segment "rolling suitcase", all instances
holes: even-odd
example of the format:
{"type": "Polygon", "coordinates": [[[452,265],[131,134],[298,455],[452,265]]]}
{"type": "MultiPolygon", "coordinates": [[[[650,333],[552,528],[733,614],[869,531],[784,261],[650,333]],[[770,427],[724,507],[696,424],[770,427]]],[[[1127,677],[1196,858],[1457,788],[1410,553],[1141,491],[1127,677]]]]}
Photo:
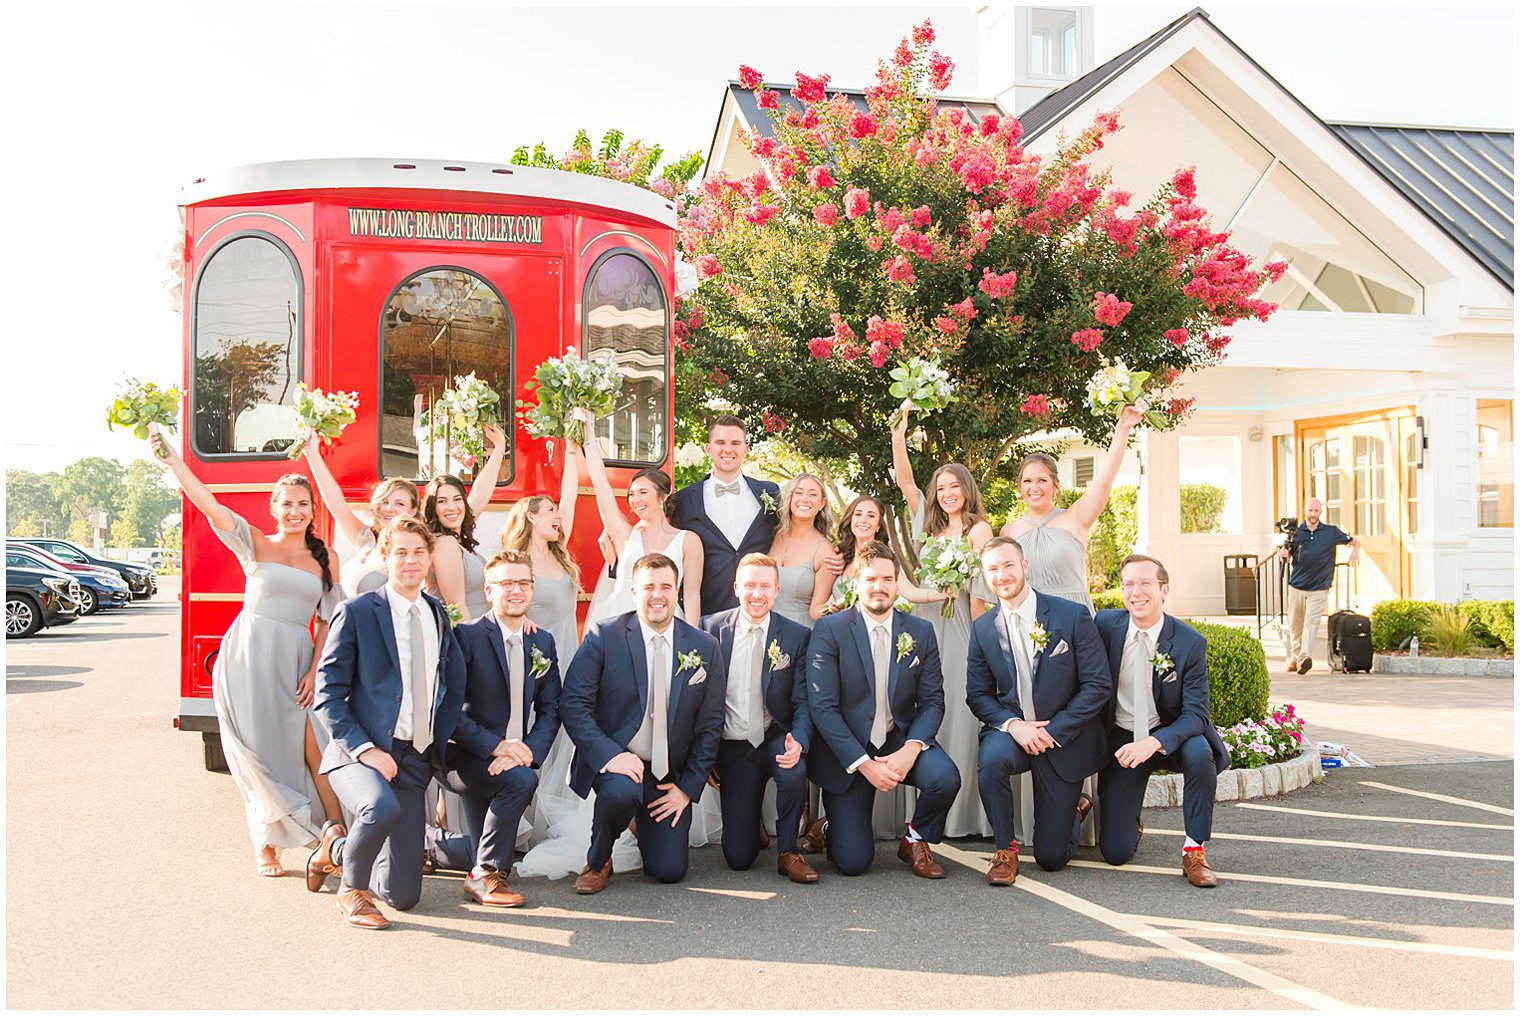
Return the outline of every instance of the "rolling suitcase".
{"type": "Polygon", "coordinates": [[[1373,653],[1370,632],[1370,619],[1366,616],[1345,609],[1330,615],[1328,619],[1329,667],[1332,672],[1371,672],[1373,653]]]}

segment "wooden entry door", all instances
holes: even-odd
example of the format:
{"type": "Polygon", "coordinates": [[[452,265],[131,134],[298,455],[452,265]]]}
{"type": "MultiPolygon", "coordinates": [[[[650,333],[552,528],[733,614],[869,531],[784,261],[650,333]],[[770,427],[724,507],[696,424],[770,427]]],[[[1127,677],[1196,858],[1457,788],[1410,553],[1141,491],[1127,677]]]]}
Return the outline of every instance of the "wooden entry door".
{"type": "Polygon", "coordinates": [[[1362,552],[1353,590],[1338,589],[1337,602],[1366,606],[1386,598],[1406,596],[1411,584],[1409,546],[1417,520],[1414,417],[1412,407],[1401,407],[1358,416],[1299,421],[1297,425],[1301,466],[1299,512],[1303,501],[1315,496],[1325,503],[1324,520],[1345,530],[1361,542],[1362,552]]]}

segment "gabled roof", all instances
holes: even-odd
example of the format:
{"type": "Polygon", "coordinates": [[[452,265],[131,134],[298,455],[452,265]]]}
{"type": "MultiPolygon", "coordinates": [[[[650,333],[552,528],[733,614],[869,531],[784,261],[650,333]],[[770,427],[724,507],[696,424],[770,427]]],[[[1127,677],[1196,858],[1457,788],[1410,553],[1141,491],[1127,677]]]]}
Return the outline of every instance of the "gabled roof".
{"type": "Polygon", "coordinates": [[[1326,124],[1374,169],[1504,283],[1513,288],[1515,243],[1514,210],[1514,135],[1512,131],[1357,123],[1326,124]]]}

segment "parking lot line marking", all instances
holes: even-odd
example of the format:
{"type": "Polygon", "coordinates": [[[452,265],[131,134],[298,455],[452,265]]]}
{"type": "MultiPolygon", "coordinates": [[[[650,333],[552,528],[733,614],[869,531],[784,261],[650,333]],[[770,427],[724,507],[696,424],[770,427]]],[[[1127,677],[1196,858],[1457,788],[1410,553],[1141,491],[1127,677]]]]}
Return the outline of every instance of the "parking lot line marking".
{"type": "MultiPolygon", "coordinates": [[[[1114,911],[1070,893],[1026,877],[1015,882],[1015,887],[1047,901],[1251,984],[1311,1009],[1346,1009],[1347,1003],[1235,958],[1189,941],[1155,926],[1143,918],[1114,911]]],[[[986,859],[940,842],[932,848],[937,854],[973,870],[985,871],[986,859]]]]}
{"type": "Polygon", "coordinates": [[[1241,802],[1234,806],[1241,808],[1279,812],[1301,816],[1394,823],[1513,831],[1515,827],[1511,825],[1491,824],[1431,819],[1408,818],[1323,811],[1241,802]]]}
{"type": "Polygon", "coordinates": [[[1473,958],[1513,961],[1516,954],[1511,950],[1491,949],[1312,932],[1281,928],[1272,928],[1176,918],[1139,915],[1128,915],[1155,926],[1252,937],[1277,938],[1328,944],[1473,958]]]}
{"type": "Polygon", "coordinates": [[[1399,787],[1378,782],[1364,780],[1359,782],[1364,786],[1481,810],[1513,817],[1515,814],[1514,810],[1491,804],[1435,793],[1399,787]]]}
{"type": "MultiPolygon", "coordinates": [[[[1407,847],[1333,840],[1213,832],[1210,840],[1216,839],[1328,847],[1451,858],[1485,860],[1513,863],[1515,858],[1511,855],[1407,847]]],[[[1180,837],[1187,835],[1184,830],[1156,829],[1148,827],[1145,832],[1180,837]]]]}
{"type": "Polygon", "coordinates": [[[755,891],[687,886],[688,891],[731,897],[740,899],[765,901],[776,897],[778,893],[769,891],[755,891]]]}
{"type": "MultiPolygon", "coordinates": [[[[1220,871],[1221,882],[1235,881],[1254,882],[1312,888],[1337,889],[1347,891],[1499,905],[1511,907],[1515,904],[1512,898],[1359,883],[1348,883],[1296,878],[1285,876],[1271,876],[1220,871]]],[[[1180,879],[1182,871],[1180,864],[1176,867],[1165,867],[1130,864],[1115,866],[1099,861],[1075,859],[1068,862],[1069,866],[1111,871],[1170,875],[1180,879]]]]}

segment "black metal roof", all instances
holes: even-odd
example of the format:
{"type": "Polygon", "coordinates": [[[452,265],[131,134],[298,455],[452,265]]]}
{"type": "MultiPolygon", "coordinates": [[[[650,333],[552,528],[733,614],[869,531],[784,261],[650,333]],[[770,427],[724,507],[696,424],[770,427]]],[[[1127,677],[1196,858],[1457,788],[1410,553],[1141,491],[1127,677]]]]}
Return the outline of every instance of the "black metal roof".
{"type": "Polygon", "coordinates": [[[1514,131],[1440,127],[1330,122],[1328,126],[1364,160],[1512,290],[1514,285],[1514,131]]]}

